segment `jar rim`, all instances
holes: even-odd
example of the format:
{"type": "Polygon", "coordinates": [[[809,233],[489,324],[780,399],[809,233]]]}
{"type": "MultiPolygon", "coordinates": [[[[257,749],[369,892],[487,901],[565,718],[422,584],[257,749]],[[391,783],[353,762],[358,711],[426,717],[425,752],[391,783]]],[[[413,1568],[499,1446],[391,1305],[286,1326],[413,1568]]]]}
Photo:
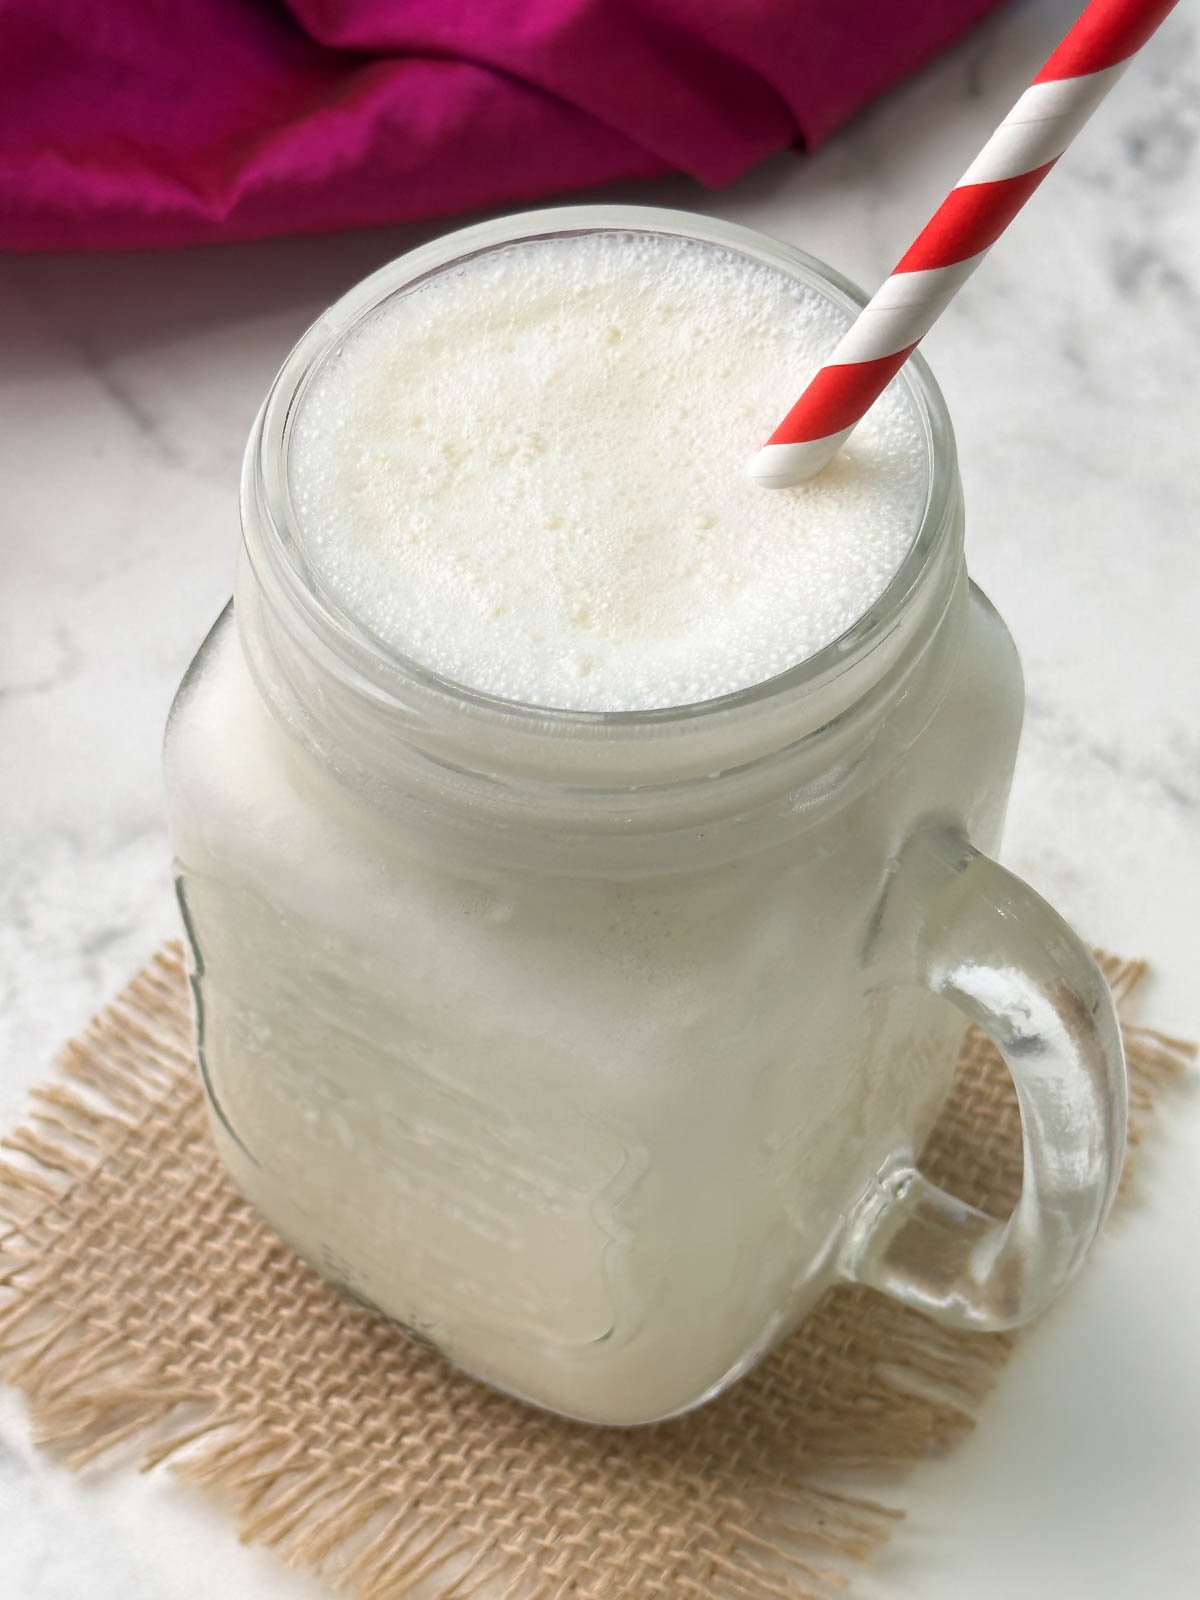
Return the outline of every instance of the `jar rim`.
{"type": "Polygon", "coordinates": [[[280,597],[322,644],[324,659],[342,662],[376,696],[408,704],[412,696],[520,729],[526,736],[635,738],[661,730],[681,732],[786,700],[805,699],[869,655],[899,625],[954,532],[958,485],[955,438],[942,393],[920,354],[910,357],[896,379],[904,384],[925,440],[927,493],[915,535],[898,569],[874,603],[832,642],[768,679],[697,703],[630,710],[566,709],[505,699],[444,676],[379,639],[335,599],[302,548],[287,469],[290,432],[310,380],[350,330],[388,298],[453,265],[515,243],[591,233],[652,233],[714,245],[776,268],[855,314],[868,298],[853,282],[809,253],[748,228],[697,213],[654,207],[602,204],[548,208],[514,214],[453,231],[397,257],[357,283],[316,319],[290,351],[272,385],[248,443],[243,476],[242,521],[247,554],[256,577],[280,597]]]}

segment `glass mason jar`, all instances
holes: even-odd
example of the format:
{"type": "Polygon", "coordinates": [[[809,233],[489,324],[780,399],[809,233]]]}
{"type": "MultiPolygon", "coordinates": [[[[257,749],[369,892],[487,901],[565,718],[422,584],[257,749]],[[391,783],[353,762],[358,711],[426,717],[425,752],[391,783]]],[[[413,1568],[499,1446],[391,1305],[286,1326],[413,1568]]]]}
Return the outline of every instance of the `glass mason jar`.
{"type": "Polygon", "coordinates": [[[465,257],[528,238],[600,229],[685,234],[775,266],[853,310],[860,292],[802,252],[730,225],[684,213],[604,206],[542,212],[476,226],[420,248],[367,279],[318,320],[287,359],[248,442],[237,593],[190,667],[171,713],[166,749],[168,809],[193,978],[199,1057],[219,1151],[238,1185],[278,1231],[331,1278],[486,1381],[559,1412],[602,1423],[640,1423],[693,1408],[745,1372],[839,1277],[870,1283],[956,1327],[1006,1328],[1038,1312],[1079,1266],[1111,1199],[1124,1150],[1125,1090],[1121,1046],[1107,989],[1086,950],[1044,901],[983,854],[998,843],[1022,715],[1022,684],[1010,635],[964,571],[962,498],[951,429],[940,393],[917,358],[902,373],[926,434],[930,489],[911,552],[879,601],[835,643],[771,681],[700,705],[625,714],[558,711],[501,701],[441,679],[376,642],[325,593],[298,543],[288,490],[289,426],[306,383],[350,327],[380,302],[465,257]],[[947,1092],[965,1019],[982,1024],[1004,1052],[1022,1104],[1025,1186],[1013,1217],[997,1223],[929,1184],[915,1160],[947,1092]]]}

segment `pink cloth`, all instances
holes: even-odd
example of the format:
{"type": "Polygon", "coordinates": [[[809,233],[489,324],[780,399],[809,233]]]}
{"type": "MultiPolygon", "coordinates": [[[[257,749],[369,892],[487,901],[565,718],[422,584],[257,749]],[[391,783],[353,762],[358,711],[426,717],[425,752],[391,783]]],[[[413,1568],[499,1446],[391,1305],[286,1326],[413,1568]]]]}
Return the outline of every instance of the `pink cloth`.
{"type": "Polygon", "coordinates": [[[535,199],[567,188],[682,171],[709,185],[724,185],[769,153],[798,140],[811,148],[865,103],[949,42],[996,0],[578,0],[0,0],[0,246],[24,250],[129,248],[342,228],[535,199]]]}

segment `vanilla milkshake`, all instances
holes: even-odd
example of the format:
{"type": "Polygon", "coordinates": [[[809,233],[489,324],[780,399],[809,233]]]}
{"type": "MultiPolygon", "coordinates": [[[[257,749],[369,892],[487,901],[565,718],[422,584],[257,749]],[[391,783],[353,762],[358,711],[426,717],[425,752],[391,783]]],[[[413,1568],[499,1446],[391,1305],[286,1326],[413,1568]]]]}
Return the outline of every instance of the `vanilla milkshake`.
{"type": "Polygon", "coordinates": [[[166,746],[170,819],[193,965],[200,1055],[220,1149],[240,1187],[282,1233],[333,1278],[488,1381],[571,1415],[618,1424],[671,1415],[718,1391],[796,1322],[834,1275],[847,1216],[889,1160],[918,1150],[949,1084],[962,1019],[913,980],[886,892],[903,842],[923,818],[946,818],[990,848],[999,831],[1020,718],[1020,682],[1007,633],[964,579],[957,475],[939,397],[919,372],[897,379],[826,474],[795,491],[767,492],[746,477],[745,462],[851,318],[847,292],[804,257],[701,219],[631,211],[606,224],[495,223],[397,262],[325,315],[289,360],[250,442],[243,509],[247,543],[234,611],[216,627],[179,694],[166,746]]]}
{"type": "Polygon", "coordinates": [[[300,543],[337,604],[388,648],[472,689],[534,705],[615,712],[692,704],[770,680],[839,637],[879,596],[912,543],[928,489],[924,434],[902,387],[889,391],[830,474],[803,489],[770,495],[748,480],[744,467],[765,426],[836,341],[847,315],[818,291],[728,251],[677,237],[605,233],[519,243],[432,277],[363,320],[308,385],[290,437],[289,474],[300,543]]]}

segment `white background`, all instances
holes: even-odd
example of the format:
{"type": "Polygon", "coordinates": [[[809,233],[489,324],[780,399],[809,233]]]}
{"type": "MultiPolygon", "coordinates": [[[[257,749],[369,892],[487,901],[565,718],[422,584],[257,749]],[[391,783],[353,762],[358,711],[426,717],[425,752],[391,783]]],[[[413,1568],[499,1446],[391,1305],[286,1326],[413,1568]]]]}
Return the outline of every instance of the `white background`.
{"type": "MultiPolygon", "coordinates": [[[[1171,19],[925,345],[960,432],[971,568],[1013,628],[1026,667],[1029,709],[1004,854],[1091,938],[1155,962],[1142,1010],[1165,1028],[1200,1036],[1200,609],[1196,387],[1200,372],[1200,108],[1194,8],[1171,19]]],[[[174,928],[160,806],[157,746],[173,687],[231,586],[239,456],[254,411],[285,350],[313,316],[354,280],[423,235],[410,229],[149,256],[0,262],[0,774],[0,1125],[11,1126],[59,1040],[79,1025],[174,928]]],[[[1200,1095],[1174,1095],[1143,1158],[1137,1204],[1117,1220],[1081,1283],[1023,1344],[970,1442],[894,1489],[910,1516],[863,1587],[873,1598],[1195,1600],[1200,1571],[1200,1095]]],[[[618,197],[711,211],[797,242],[870,286],[880,280],[1079,8],[1050,2],[1007,8],[808,160],[785,154],[718,196],[681,181],[645,186],[618,197]]],[[[31,1600],[196,1600],[216,1594],[287,1600],[320,1592],[264,1552],[241,1550],[225,1517],[173,1479],[99,1470],[80,1481],[32,1449],[18,1397],[0,1390],[0,1593],[31,1600]]]]}

